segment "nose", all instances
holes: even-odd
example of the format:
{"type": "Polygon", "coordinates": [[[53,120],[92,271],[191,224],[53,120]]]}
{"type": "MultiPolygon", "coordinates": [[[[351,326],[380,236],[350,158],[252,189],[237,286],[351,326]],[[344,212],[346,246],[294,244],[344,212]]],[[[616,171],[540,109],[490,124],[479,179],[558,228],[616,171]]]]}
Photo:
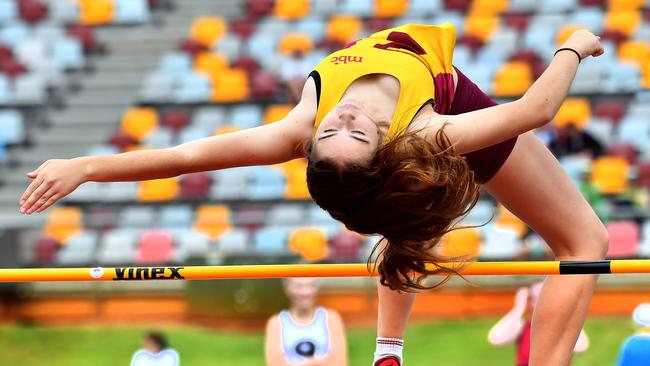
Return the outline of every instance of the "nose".
{"type": "Polygon", "coordinates": [[[354,121],[356,117],[354,113],[350,110],[342,110],[339,114],[339,119],[344,122],[348,123],[354,121]]]}

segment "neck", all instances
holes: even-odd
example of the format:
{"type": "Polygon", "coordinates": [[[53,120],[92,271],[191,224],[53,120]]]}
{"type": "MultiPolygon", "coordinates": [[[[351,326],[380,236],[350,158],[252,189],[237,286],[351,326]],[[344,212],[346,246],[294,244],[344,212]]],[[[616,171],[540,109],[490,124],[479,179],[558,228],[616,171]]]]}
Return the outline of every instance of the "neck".
{"type": "Polygon", "coordinates": [[[315,312],[315,307],[307,308],[301,308],[294,306],[293,305],[290,309],[291,316],[296,320],[300,322],[301,323],[306,323],[310,321],[311,321],[315,312]]]}

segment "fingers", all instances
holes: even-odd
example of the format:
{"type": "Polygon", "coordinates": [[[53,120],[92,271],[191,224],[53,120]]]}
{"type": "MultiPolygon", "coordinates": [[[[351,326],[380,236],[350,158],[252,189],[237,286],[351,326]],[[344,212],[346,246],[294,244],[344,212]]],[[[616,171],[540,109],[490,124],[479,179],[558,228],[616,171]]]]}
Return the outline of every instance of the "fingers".
{"type": "Polygon", "coordinates": [[[50,187],[45,183],[43,178],[40,176],[36,178],[28,188],[29,193],[25,201],[21,206],[20,213],[31,213],[33,205],[48,191],[50,187]]]}
{"type": "Polygon", "coordinates": [[[42,170],[50,161],[49,159],[48,161],[46,161],[42,164],[36,169],[32,171],[27,173],[27,176],[31,179],[32,179],[38,175],[42,170]]]}
{"type": "MultiPolygon", "coordinates": [[[[21,197],[19,203],[22,207],[29,196],[30,196],[33,191],[38,185],[38,184],[35,185],[33,180],[32,184],[30,184],[21,197]]],[[[27,177],[31,179],[35,179],[41,171],[50,161],[48,160],[42,164],[36,169],[32,171],[27,173],[27,177]]]]}
{"type": "Polygon", "coordinates": [[[53,193],[53,195],[51,191],[49,191],[40,198],[28,214],[32,213],[33,212],[42,212],[53,204],[59,199],[60,195],[57,193],[53,193]],[[45,198],[48,197],[49,195],[49,198],[45,198]]]}

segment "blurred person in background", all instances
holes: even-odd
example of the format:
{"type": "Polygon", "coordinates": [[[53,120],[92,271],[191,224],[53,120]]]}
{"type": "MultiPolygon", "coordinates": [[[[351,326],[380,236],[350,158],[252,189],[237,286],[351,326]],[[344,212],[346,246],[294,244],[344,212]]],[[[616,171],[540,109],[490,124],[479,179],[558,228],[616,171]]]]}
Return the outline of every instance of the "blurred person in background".
{"type": "MultiPolygon", "coordinates": [[[[495,346],[503,346],[516,343],[516,358],[515,366],[529,366],[529,361],[531,334],[531,317],[543,286],[543,282],[538,282],[528,287],[523,287],[519,288],[515,296],[514,307],[495,324],[490,330],[488,336],[489,343],[495,346]]],[[[582,329],[574,348],[574,353],[580,353],[586,351],[589,346],[589,341],[586,333],[582,329]]]]}
{"type": "Polygon", "coordinates": [[[650,303],[642,303],[636,307],[632,314],[632,318],[634,322],[639,329],[636,333],[626,339],[622,345],[618,357],[616,366],[646,366],[650,364],[650,303]]]}
{"type": "Polygon", "coordinates": [[[550,142],[549,147],[554,154],[559,157],[576,154],[586,154],[593,158],[601,156],[604,151],[604,149],[601,143],[586,131],[580,129],[572,123],[570,123],[564,128],[557,129],[557,136],[550,142]]]}
{"type": "Polygon", "coordinates": [[[161,332],[153,331],[148,332],[143,340],[143,348],[136,351],[131,360],[131,366],[178,366],[180,362],[180,358],[178,354],[174,349],[170,348],[166,337],[161,332]]]}
{"type": "Polygon", "coordinates": [[[290,301],[290,308],[272,316],[267,323],[265,337],[265,355],[267,366],[278,366],[299,365],[303,366],[330,365],[344,366],[348,364],[346,338],[343,323],[340,316],[336,311],[324,308],[316,305],[316,298],[319,288],[319,284],[317,278],[290,278],[285,280],[284,285],[285,293],[290,301]]]}
{"type": "Polygon", "coordinates": [[[286,87],[291,103],[298,103],[302,94],[302,90],[312,66],[305,58],[303,52],[296,50],[288,57],[284,59],[281,68],[280,73],[282,80],[286,87]]]}

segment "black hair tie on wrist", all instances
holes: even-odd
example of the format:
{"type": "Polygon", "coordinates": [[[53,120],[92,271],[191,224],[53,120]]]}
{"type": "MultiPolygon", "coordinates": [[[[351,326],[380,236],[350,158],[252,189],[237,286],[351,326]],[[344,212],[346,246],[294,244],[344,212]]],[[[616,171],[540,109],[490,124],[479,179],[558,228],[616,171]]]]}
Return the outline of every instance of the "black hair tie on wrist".
{"type": "Polygon", "coordinates": [[[569,48],[559,48],[554,54],[554,56],[558,54],[559,52],[564,51],[570,51],[574,53],[578,57],[579,63],[580,63],[582,59],[579,53],[575,49],[569,48]]]}

